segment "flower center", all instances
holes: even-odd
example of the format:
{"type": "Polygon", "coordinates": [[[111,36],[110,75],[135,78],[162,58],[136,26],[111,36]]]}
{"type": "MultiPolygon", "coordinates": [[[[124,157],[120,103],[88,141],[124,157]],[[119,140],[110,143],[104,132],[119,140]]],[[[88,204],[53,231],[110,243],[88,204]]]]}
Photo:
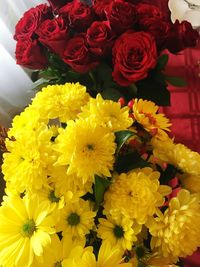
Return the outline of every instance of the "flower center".
{"type": "Polygon", "coordinates": [[[61,262],[56,262],[54,265],[54,267],[62,267],[61,262]]]}
{"type": "Polygon", "coordinates": [[[123,226],[115,225],[114,229],[113,230],[115,237],[118,239],[122,238],[124,235],[124,231],[122,227],[123,226]]]}
{"type": "Polygon", "coordinates": [[[55,196],[55,192],[53,190],[51,191],[50,192],[48,196],[49,200],[54,203],[54,202],[58,203],[60,199],[60,198],[55,196]]]}
{"type": "Polygon", "coordinates": [[[67,221],[69,224],[69,225],[74,226],[78,225],[80,222],[80,216],[76,213],[72,213],[68,216],[67,221]]]}
{"type": "Polygon", "coordinates": [[[32,220],[28,220],[24,225],[23,223],[22,230],[22,235],[25,237],[31,237],[36,229],[34,221],[31,219],[32,220]]]}
{"type": "Polygon", "coordinates": [[[89,150],[94,150],[94,145],[92,144],[87,144],[88,151],[89,150]]]}

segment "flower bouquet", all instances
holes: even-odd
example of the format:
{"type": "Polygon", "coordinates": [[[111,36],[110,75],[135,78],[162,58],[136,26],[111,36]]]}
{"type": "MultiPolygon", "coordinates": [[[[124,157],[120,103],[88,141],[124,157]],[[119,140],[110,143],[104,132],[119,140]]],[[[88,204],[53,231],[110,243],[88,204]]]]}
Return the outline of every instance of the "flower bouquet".
{"type": "Polygon", "coordinates": [[[32,102],[21,114],[16,116],[8,133],[2,169],[6,183],[5,195],[0,210],[0,266],[5,267],[132,267],[151,266],[176,266],[180,258],[191,255],[200,244],[200,208],[199,204],[200,178],[200,155],[181,144],[175,144],[168,134],[170,122],[164,115],[158,113],[158,106],[150,101],[135,98],[127,103],[118,103],[111,100],[104,100],[100,94],[92,98],[87,92],[86,87],[78,83],[67,83],[63,85],[49,85],[38,92],[32,102]]]}
{"type": "Polygon", "coordinates": [[[95,0],[91,1],[67,0],[48,0],[50,5],[42,4],[28,10],[17,24],[14,37],[17,42],[16,49],[16,55],[17,63],[25,67],[35,70],[33,74],[34,86],[38,88],[48,84],[63,84],[67,82],[79,82],[87,87],[88,92],[94,97],[99,93],[105,98],[115,100],[123,96],[128,101],[135,97],[150,100],[162,106],[170,104],[170,97],[167,89],[168,83],[178,86],[184,86],[185,82],[176,77],[167,76],[164,70],[168,60],[166,49],[173,53],[179,52],[185,48],[195,46],[199,35],[187,21],[171,23],[168,9],[164,14],[157,6],[152,5],[152,1],[124,0],[95,0]]]}

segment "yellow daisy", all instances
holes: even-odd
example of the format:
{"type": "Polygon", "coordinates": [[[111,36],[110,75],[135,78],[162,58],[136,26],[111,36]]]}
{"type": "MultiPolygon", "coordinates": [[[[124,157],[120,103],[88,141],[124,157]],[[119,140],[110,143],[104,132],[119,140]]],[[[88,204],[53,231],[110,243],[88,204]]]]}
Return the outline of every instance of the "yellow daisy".
{"type": "MultiPolygon", "coordinates": [[[[33,267],[61,267],[64,260],[67,259],[73,259],[75,253],[77,253],[80,248],[83,248],[85,244],[82,242],[76,240],[72,240],[72,237],[69,235],[65,236],[61,241],[58,236],[55,234],[51,236],[51,240],[52,238],[51,245],[45,248],[44,247],[44,252],[42,257],[37,257],[33,264],[33,267]]],[[[77,259],[80,256],[76,254],[77,259]]]]}
{"type": "Polygon", "coordinates": [[[151,133],[157,137],[163,139],[166,135],[165,131],[170,131],[169,128],[171,125],[168,118],[166,118],[164,114],[158,113],[159,108],[154,102],[136,98],[135,100],[134,98],[134,103],[133,107],[132,107],[135,120],[144,127],[145,130],[151,133]]]}
{"type": "Polygon", "coordinates": [[[4,179],[9,182],[13,184],[21,193],[25,190],[38,189],[42,188],[43,185],[47,184],[47,171],[48,165],[52,165],[54,161],[54,157],[52,154],[52,145],[50,141],[52,134],[46,125],[42,124],[36,131],[32,132],[24,132],[24,135],[19,138],[18,140],[14,141],[7,140],[6,145],[9,152],[3,154],[4,161],[2,166],[2,170],[4,175],[4,179]]]}
{"type": "Polygon", "coordinates": [[[72,263],[75,265],[69,265],[67,261],[63,261],[62,267],[67,267],[71,266],[76,267],[132,267],[132,263],[122,263],[123,261],[122,256],[120,250],[116,247],[112,247],[109,242],[103,242],[103,243],[100,248],[98,255],[98,259],[96,260],[94,253],[88,248],[83,249],[82,252],[82,257],[72,263]]]}
{"type": "Polygon", "coordinates": [[[150,168],[145,168],[131,171],[127,174],[123,173],[115,178],[113,183],[106,192],[104,196],[105,203],[104,205],[106,212],[110,212],[113,216],[117,217],[121,214],[127,214],[131,219],[135,219],[138,224],[145,224],[149,216],[153,216],[156,212],[157,208],[163,205],[165,200],[164,196],[168,195],[171,191],[170,187],[159,184],[159,179],[160,173],[150,168]]]}
{"type": "Polygon", "coordinates": [[[104,127],[108,128],[112,131],[118,131],[123,130],[128,128],[132,125],[133,121],[129,116],[129,111],[128,107],[125,107],[121,108],[121,105],[117,102],[115,102],[111,100],[104,100],[99,93],[96,98],[97,99],[90,98],[90,100],[87,105],[85,105],[82,109],[82,113],[79,114],[79,117],[83,118],[87,118],[89,117],[104,127]]]}
{"type": "Polygon", "coordinates": [[[170,199],[169,207],[164,214],[158,212],[158,217],[150,219],[147,225],[152,236],[151,244],[151,248],[156,250],[160,252],[165,257],[185,257],[192,254],[200,245],[200,208],[199,195],[195,194],[190,194],[188,190],[183,189],[178,192],[177,197],[170,199]]]}
{"type": "Polygon", "coordinates": [[[42,256],[43,252],[43,248],[47,246],[51,243],[51,235],[55,233],[54,222],[49,212],[49,206],[47,202],[39,202],[38,197],[35,195],[30,196],[28,195],[22,199],[16,196],[10,197],[9,201],[4,202],[4,205],[0,207],[0,264],[3,266],[14,266],[18,267],[25,266],[30,267],[36,255],[37,256],[42,256]]]}
{"type": "MultiPolygon", "coordinates": [[[[60,194],[58,194],[55,192],[55,188],[54,187],[52,183],[51,186],[45,187],[44,187],[36,192],[38,196],[40,201],[44,201],[48,202],[51,208],[52,212],[52,215],[55,217],[56,223],[59,218],[60,213],[62,209],[65,205],[65,196],[60,194]]],[[[68,199],[71,199],[71,197],[73,194],[70,195],[68,191],[69,196],[68,199]]],[[[66,198],[67,200],[67,197],[66,198]]]]}
{"type": "Polygon", "coordinates": [[[69,165],[67,171],[68,175],[75,174],[82,179],[84,183],[89,180],[93,180],[95,175],[110,177],[111,175],[110,171],[113,169],[114,155],[116,147],[114,134],[110,132],[88,119],[81,119],[74,121],[69,121],[66,129],[60,133],[56,140],[57,144],[54,149],[61,153],[58,159],[57,165],[69,165]]]}
{"type": "Polygon", "coordinates": [[[92,211],[92,208],[89,202],[90,201],[84,201],[83,199],[79,199],[79,201],[68,203],[67,202],[66,206],[62,209],[59,221],[56,226],[57,231],[62,231],[64,236],[70,234],[71,234],[73,238],[76,238],[81,240],[85,238],[85,235],[89,233],[92,229],[94,226],[94,218],[96,214],[96,213],[92,211]]]}
{"type": "Polygon", "coordinates": [[[168,138],[164,140],[164,144],[163,146],[163,142],[155,138],[152,138],[151,143],[153,147],[153,152],[155,156],[156,157],[162,160],[167,163],[169,163],[175,166],[184,172],[188,174],[200,176],[200,154],[191,150],[182,144],[175,144],[172,139],[168,138]]]}
{"type": "Polygon", "coordinates": [[[75,119],[81,111],[81,107],[87,103],[89,99],[89,95],[86,91],[86,87],[78,83],[67,83],[63,85],[49,85],[43,88],[42,91],[38,92],[33,100],[32,104],[32,108],[36,109],[40,113],[41,118],[48,119],[52,119],[59,118],[61,122],[67,122],[68,120],[75,119]]]}
{"type": "Polygon", "coordinates": [[[137,224],[133,222],[135,221],[129,219],[129,217],[123,216],[122,214],[122,216],[116,219],[112,219],[112,217],[107,215],[107,219],[101,218],[99,219],[99,223],[97,232],[99,237],[104,240],[110,242],[112,246],[118,246],[120,249],[122,253],[126,250],[131,250],[133,244],[137,239],[136,235],[140,232],[141,228],[142,227],[137,224]]]}

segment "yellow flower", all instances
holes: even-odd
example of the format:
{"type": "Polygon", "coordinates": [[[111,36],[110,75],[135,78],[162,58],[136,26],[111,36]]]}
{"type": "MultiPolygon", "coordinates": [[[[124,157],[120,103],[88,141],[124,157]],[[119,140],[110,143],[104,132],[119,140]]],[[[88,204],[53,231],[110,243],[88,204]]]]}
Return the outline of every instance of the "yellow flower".
{"type": "Polygon", "coordinates": [[[123,173],[116,178],[109,188],[104,197],[105,201],[105,206],[106,212],[110,212],[113,216],[118,217],[118,214],[127,214],[131,219],[135,219],[138,224],[143,224],[147,221],[148,217],[154,215],[158,207],[162,206],[164,202],[164,196],[169,194],[171,191],[170,187],[161,185],[159,183],[159,179],[160,173],[149,168],[142,168],[144,169],[134,170],[127,174],[123,173]]]}
{"type": "Polygon", "coordinates": [[[123,253],[126,249],[131,250],[133,244],[137,239],[136,235],[140,232],[141,228],[142,227],[138,225],[132,220],[131,220],[127,217],[122,215],[122,216],[117,219],[112,219],[112,217],[107,215],[107,219],[100,218],[97,232],[99,237],[104,240],[110,242],[112,246],[118,246],[120,250],[123,253]]]}
{"type": "Polygon", "coordinates": [[[184,175],[179,175],[179,178],[183,187],[194,193],[200,193],[200,175],[192,175],[182,174],[184,175]]]}
{"type": "Polygon", "coordinates": [[[121,256],[122,256],[120,251],[118,247],[113,247],[107,242],[103,242],[103,243],[100,248],[98,256],[98,260],[96,260],[95,256],[89,248],[86,248],[82,250],[82,257],[78,258],[80,259],[76,261],[74,261],[74,265],[69,265],[67,261],[63,261],[63,267],[67,267],[71,266],[76,267],[132,267],[132,263],[122,263],[123,260],[121,256]]]}
{"type": "Polygon", "coordinates": [[[195,175],[200,175],[200,154],[191,150],[182,144],[176,144],[169,138],[166,139],[163,145],[163,142],[157,139],[153,138],[152,140],[153,152],[156,157],[162,160],[167,163],[169,163],[175,166],[184,172],[188,174],[195,175]]]}
{"type": "Polygon", "coordinates": [[[12,128],[9,129],[8,134],[9,138],[13,137],[17,140],[20,136],[24,136],[26,133],[34,131],[39,127],[40,127],[40,116],[37,110],[34,110],[30,108],[32,107],[27,107],[21,114],[14,117],[12,124],[12,128]]]}
{"type": "Polygon", "coordinates": [[[104,100],[99,93],[96,98],[97,99],[90,98],[90,100],[88,104],[82,108],[82,113],[79,114],[79,117],[83,118],[87,118],[89,117],[102,126],[108,128],[112,131],[118,131],[123,130],[128,128],[132,125],[133,121],[129,116],[129,111],[128,107],[123,107],[122,109],[120,104],[111,100],[104,100]]]}
{"type": "Polygon", "coordinates": [[[88,192],[92,192],[92,181],[88,181],[85,183],[83,183],[82,179],[81,179],[74,174],[70,175],[67,174],[68,167],[64,166],[52,166],[50,171],[49,174],[49,181],[54,184],[55,189],[55,193],[59,195],[63,195],[68,198],[68,197],[71,191],[72,197],[73,198],[75,198],[80,197],[84,195],[88,192]]]}
{"type": "Polygon", "coordinates": [[[137,97],[135,100],[134,98],[133,113],[136,121],[143,126],[145,130],[151,133],[152,132],[156,133],[155,137],[163,139],[166,135],[165,131],[170,131],[169,128],[171,125],[168,118],[165,117],[164,114],[158,113],[159,108],[154,102],[141,99],[138,100],[137,97]]]}
{"type": "MultiPolygon", "coordinates": [[[[43,187],[43,188],[37,191],[37,194],[40,200],[40,201],[44,201],[48,202],[51,207],[52,211],[52,215],[53,213],[56,219],[59,215],[60,211],[65,205],[65,196],[60,194],[57,194],[55,191],[55,187],[54,189],[53,183],[52,185],[47,187],[43,187]]],[[[71,196],[71,194],[69,197],[70,200],[71,196]]]]}
{"type": "Polygon", "coordinates": [[[101,176],[105,176],[110,177],[111,175],[110,171],[113,170],[114,156],[116,145],[114,141],[115,137],[113,133],[109,132],[105,129],[94,123],[88,119],[80,119],[76,121],[69,121],[67,128],[60,133],[56,140],[58,144],[54,146],[56,150],[61,153],[60,157],[58,158],[57,165],[69,165],[67,172],[70,175],[75,174],[82,179],[84,183],[89,180],[93,180],[95,174],[101,176]]]}
{"type": "Polygon", "coordinates": [[[66,206],[62,209],[61,214],[59,221],[56,226],[57,231],[62,231],[64,236],[70,234],[71,234],[73,238],[76,238],[81,240],[85,238],[85,235],[89,233],[89,232],[94,226],[94,218],[96,214],[97,213],[93,212],[91,207],[89,201],[84,201],[83,199],[79,199],[79,201],[68,203],[67,202],[66,206]]]}
{"type": "MultiPolygon", "coordinates": [[[[77,252],[77,248],[81,247],[82,248],[86,244],[77,241],[73,241],[71,236],[69,235],[65,236],[61,241],[58,236],[55,233],[52,237],[51,245],[45,248],[44,249],[44,253],[42,257],[37,257],[35,261],[34,262],[32,267],[61,267],[62,263],[65,259],[69,259],[74,257],[74,251],[77,252]]],[[[75,256],[78,257],[78,255],[75,256]]]]}
{"type": "Polygon", "coordinates": [[[87,103],[89,99],[89,95],[86,91],[86,87],[78,83],[67,83],[63,85],[49,85],[43,88],[41,92],[37,93],[36,97],[33,100],[32,104],[32,108],[36,109],[40,113],[41,118],[46,119],[52,119],[59,118],[61,122],[67,122],[68,120],[75,119],[81,111],[81,107],[87,103]]]}
{"type": "Polygon", "coordinates": [[[43,248],[47,246],[51,243],[51,235],[55,233],[54,222],[49,212],[49,207],[47,202],[39,202],[39,201],[36,195],[29,196],[27,195],[22,199],[18,197],[14,196],[5,202],[3,206],[0,207],[0,263],[4,266],[14,266],[18,267],[25,266],[30,267],[36,255],[37,256],[42,256],[43,252],[43,248]]]}
{"type": "Polygon", "coordinates": [[[150,267],[179,267],[176,265],[172,263],[176,262],[176,259],[163,257],[164,256],[157,254],[159,253],[152,253],[154,254],[149,254],[147,258],[147,260],[145,260],[145,264],[150,267]]]}
{"type": "Polygon", "coordinates": [[[162,253],[164,257],[185,257],[192,254],[197,248],[200,244],[200,209],[199,196],[196,194],[190,194],[188,190],[182,189],[175,198],[172,198],[169,204],[169,208],[166,210],[164,214],[158,212],[158,217],[150,219],[147,225],[149,229],[152,236],[151,244],[151,248],[157,250],[162,253]]]}
{"type": "Polygon", "coordinates": [[[35,189],[39,189],[47,183],[47,167],[53,163],[54,159],[52,152],[52,145],[50,141],[52,133],[49,130],[47,126],[42,124],[36,131],[30,132],[24,132],[24,135],[15,141],[7,141],[6,145],[9,152],[3,154],[4,161],[2,166],[2,170],[4,175],[4,179],[12,184],[17,187],[20,192],[22,192],[26,189],[28,190],[35,189]]]}

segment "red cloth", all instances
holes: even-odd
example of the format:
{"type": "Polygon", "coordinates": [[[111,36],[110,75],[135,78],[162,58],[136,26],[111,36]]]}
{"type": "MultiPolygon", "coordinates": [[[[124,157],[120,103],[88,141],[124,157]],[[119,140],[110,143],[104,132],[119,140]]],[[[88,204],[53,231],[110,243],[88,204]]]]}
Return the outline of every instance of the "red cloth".
{"type": "MultiPolygon", "coordinates": [[[[200,41],[199,44],[196,48],[187,49],[178,55],[174,55],[170,54],[170,60],[166,72],[169,74],[182,77],[187,81],[187,86],[183,88],[178,87],[169,86],[171,93],[171,107],[163,107],[162,110],[170,119],[173,125],[171,129],[172,131],[171,135],[175,137],[175,141],[179,142],[184,144],[193,150],[200,153],[200,41]]],[[[200,250],[199,250],[191,256],[184,260],[184,267],[200,267],[200,250]]]]}
{"type": "Polygon", "coordinates": [[[182,77],[187,81],[187,87],[177,87],[169,86],[171,93],[171,107],[163,107],[163,111],[171,120],[172,124],[171,130],[176,142],[180,142],[183,143],[193,150],[200,152],[200,44],[195,48],[187,49],[178,55],[174,55],[170,54],[170,58],[166,73],[177,76],[182,77]]]}

